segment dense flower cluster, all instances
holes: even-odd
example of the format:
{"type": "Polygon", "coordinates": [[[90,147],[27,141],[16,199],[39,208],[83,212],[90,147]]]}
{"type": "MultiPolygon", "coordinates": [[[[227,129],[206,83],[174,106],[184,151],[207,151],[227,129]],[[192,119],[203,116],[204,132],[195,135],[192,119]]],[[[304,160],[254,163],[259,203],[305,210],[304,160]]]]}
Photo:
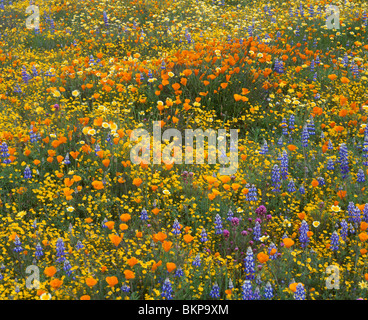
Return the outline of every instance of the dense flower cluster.
{"type": "Polygon", "coordinates": [[[243,300],[294,299],[358,299],[367,297],[368,161],[368,81],[367,2],[357,0],[334,2],[340,9],[340,29],[327,28],[327,0],[291,1],[184,0],[74,1],[39,2],[40,28],[25,28],[27,1],[0,1],[0,299],[232,299],[243,300]],[[239,142],[230,141],[226,150],[219,150],[218,159],[228,157],[231,150],[237,150],[239,163],[235,174],[221,175],[222,163],[210,163],[209,140],[201,153],[197,142],[194,149],[184,144],[183,150],[204,158],[204,163],[153,163],[154,157],[177,151],[169,139],[162,139],[161,150],[149,144],[143,146],[136,158],[131,157],[133,130],[141,128],[153,133],[153,121],[158,121],[162,131],[171,127],[182,133],[187,129],[238,129],[239,142]],[[328,266],[339,267],[339,290],[331,290],[326,286],[328,266]],[[39,280],[27,287],[25,269],[30,266],[39,270],[39,280]],[[144,152],[149,154],[150,164],[142,160],[144,152]]]}

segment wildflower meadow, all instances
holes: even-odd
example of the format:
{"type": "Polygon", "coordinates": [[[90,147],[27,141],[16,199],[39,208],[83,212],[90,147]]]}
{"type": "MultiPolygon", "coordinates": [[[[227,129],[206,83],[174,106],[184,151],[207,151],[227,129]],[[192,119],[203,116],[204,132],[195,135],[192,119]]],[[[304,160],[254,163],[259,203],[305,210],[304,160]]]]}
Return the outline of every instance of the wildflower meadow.
{"type": "Polygon", "coordinates": [[[205,300],[215,302],[221,300],[366,300],[368,287],[368,90],[368,2],[356,0],[255,0],[0,0],[0,300],[205,300]]]}

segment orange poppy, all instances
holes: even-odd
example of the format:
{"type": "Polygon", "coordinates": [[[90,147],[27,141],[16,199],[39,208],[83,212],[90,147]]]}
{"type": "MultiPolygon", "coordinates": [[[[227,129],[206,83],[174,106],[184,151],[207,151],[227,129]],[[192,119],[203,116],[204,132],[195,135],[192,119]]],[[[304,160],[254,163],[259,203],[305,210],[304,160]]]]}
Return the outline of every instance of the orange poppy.
{"type": "Polygon", "coordinates": [[[134,279],[135,277],[135,275],[133,271],[129,270],[125,270],[124,273],[125,277],[127,280],[134,279]]]}
{"type": "Polygon", "coordinates": [[[285,238],[284,237],[283,242],[286,248],[289,248],[294,245],[294,241],[290,238],[285,238]]]}
{"type": "Polygon", "coordinates": [[[55,290],[57,290],[63,283],[63,281],[59,279],[56,278],[56,279],[51,280],[50,282],[50,286],[55,290]]]}
{"type": "Polygon", "coordinates": [[[89,277],[85,279],[85,283],[91,288],[96,285],[98,281],[92,277],[89,277]]]}
{"type": "Polygon", "coordinates": [[[106,277],[106,281],[110,287],[114,287],[117,283],[118,285],[118,280],[116,276],[111,276],[113,277],[106,277]]]}
{"type": "Polygon", "coordinates": [[[174,270],[176,269],[176,264],[174,263],[168,262],[166,265],[167,269],[169,273],[174,270]]]}
{"type": "Polygon", "coordinates": [[[55,267],[53,266],[49,266],[51,267],[46,267],[44,271],[44,274],[49,277],[53,277],[57,271],[55,267]]]}
{"type": "Polygon", "coordinates": [[[268,261],[269,260],[269,256],[266,254],[262,252],[258,254],[257,257],[257,258],[260,263],[264,263],[268,261]]]}

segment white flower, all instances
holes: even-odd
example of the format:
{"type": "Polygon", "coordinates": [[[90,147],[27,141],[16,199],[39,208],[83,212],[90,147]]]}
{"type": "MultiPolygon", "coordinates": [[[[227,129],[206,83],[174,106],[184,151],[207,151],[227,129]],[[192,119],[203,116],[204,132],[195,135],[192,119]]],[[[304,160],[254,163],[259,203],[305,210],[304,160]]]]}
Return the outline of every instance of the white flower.
{"type": "Polygon", "coordinates": [[[69,212],[73,212],[75,210],[74,207],[70,206],[65,209],[69,212]]]}
{"type": "Polygon", "coordinates": [[[52,92],[54,96],[55,97],[57,98],[61,96],[61,93],[57,90],[55,90],[52,92]]]}
{"type": "Polygon", "coordinates": [[[311,224],[316,228],[320,225],[320,222],[319,221],[315,221],[311,224]]]}
{"type": "Polygon", "coordinates": [[[263,236],[258,239],[262,242],[263,242],[269,238],[269,235],[265,236],[263,236]]]}
{"type": "Polygon", "coordinates": [[[79,96],[80,92],[78,90],[74,90],[72,93],[73,97],[75,97],[79,96]]]}
{"type": "Polygon", "coordinates": [[[90,129],[89,131],[88,129],[88,134],[91,135],[95,135],[96,134],[96,130],[94,129],[90,129]]]}
{"type": "Polygon", "coordinates": [[[170,192],[170,191],[165,189],[164,191],[163,189],[163,194],[168,195],[172,194],[170,192]]]}
{"type": "Polygon", "coordinates": [[[50,293],[44,293],[40,296],[40,300],[51,300],[51,296],[52,297],[50,293]]]}
{"type": "Polygon", "coordinates": [[[331,206],[331,210],[334,212],[336,212],[336,213],[340,211],[342,209],[338,206],[333,206],[335,205],[331,206]]]}

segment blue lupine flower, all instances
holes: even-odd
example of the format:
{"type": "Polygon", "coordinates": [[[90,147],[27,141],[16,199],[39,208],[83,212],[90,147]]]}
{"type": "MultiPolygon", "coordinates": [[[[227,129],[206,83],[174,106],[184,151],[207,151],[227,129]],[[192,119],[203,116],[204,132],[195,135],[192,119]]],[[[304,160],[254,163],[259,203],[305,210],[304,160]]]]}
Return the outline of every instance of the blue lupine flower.
{"type": "Polygon", "coordinates": [[[184,273],[181,267],[179,266],[176,270],[174,275],[178,277],[180,277],[184,276],[184,273]]]}
{"type": "Polygon", "coordinates": [[[51,19],[50,22],[50,30],[53,35],[55,31],[55,24],[53,19],[51,19]]]}
{"type": "Polygon", "coordinates": [[[268,255],[269,255],[271,260],[273,260],[277,259],[277,249],[276,245],[272,242],[271,242],[268,248],[268,255]],[[272,250],[272,249],[276,249],[276,253],[272,255],[270,254],[272,250]]]}
{"type": "Polygon", "coordinates": [[[280,166],[282,179],[286,180],[288,177],[288,172],[289,160],[287,152],[284,150],[282,157],[280,166]]]}
{"type": "Polygon", "coordinates": [[[361,169],[359,169],[357,175],[357,182],[361,182],[361,183],[365,182],[365,175],[363,170],[361,169]]]}
{"type": "Polygon", "coordinates": [[[289,119],[289,129],[292,130],[296,127],[294,125],[295,123],[295,116],[292,114],[289,119]]]}
{"type": "Polygon", "coordinates": [[[227,219],[225,220],[231,221],[233,217],[234,214],[232,210],[230,208],[227,214],[227,219]]]}
{"type": "Polygon", "coordinates": [[[246,201],[252,201],[256,202],[258,199],[257,193],[257,189],[253,183],[251,187],[250,187],[249,191],[246,196],[246,201]]]}
{"type": "Polygon", "coordinates": [[[273,294],[273,289],[271,284],[269,283],[271,282],[267,282],[267,283],[264,290],[264,295],[265,299],[272,299],[274,295],[273,294]]]}
{"type": "Polygon", "coordinates": [[[260,152],[259,150],[259,154],[263,155],[267,153],[268,152],[268,148],[267,141],[264,141],[263,147],[262,145],[260,152]]]}
{"type": "Polygon", "coordinates": [[[1,157],[4,158],[3,163],[8,164],[12,161],[9,158],[10,155],[8,151],[9,151],[8,146],[5,142],[3,142],[0,147],[1,157]]]}
{"type": "Polygon", "coordinates": [[[290,193],[292,193],[296,191],[296,189],[295,184],[293,179],[292,178],[288,184],[287,189],[287,191],[290,193]]]}
{"type": "Polygon", "coordinates": [[[327,165],[327,170],[333,171],[334,169],[334,161],[331,159],[329,159],[327,165]]]}
{"type": "Polygon", "coordinates": [[[348,234],[348,224],[345,219],[342,219],[341,224],[341,228],[340,235],[343,241],[346,241],[348,234]]]}
{"type": "Polygon", "coordinates": [[[294,295],[295,300],[305,300],[306,296],[306,293],[304,287],[301,283],[299,283],[296,288],[296,291],[294,295]]]}
{"type": "Polygon", "coordinates": [[[325,184],[325,179],[322,177],[318,177],[317,180],[318,181],[320,186],[324,186],[325,184]]]}
{"type": "Polygon", "coordinates": [[[172,233],[176,235],[180,234],[181,233],[180,229],[180,225],[177,219],[176,218],[173,224],[173,228],[172,233]]]}
{"type": "Polygon", "coordinates": [[[161,296],[166,299],[169,300],[173,299],[172,294],[173,291],[171,282],[170,281],[167,277],[163,284],[161,296]]]}
{"type": "Polygon", "coordinates": [[[360,210],[356,205],[353,210],[353,213],[352,220],[355,224],[357,226],[360,224],[361,220],[360,214],[360,210]]]}
{"type": "Polygon", "coordinates": [[[253,238],[255,241],[259,241],[259,240],[261,236],[261,226],[259,222],[257,221],[256,220],[255,226],[253,232],[253,238]]]}
{"type": "Polygon", "coordinates": [[[309,134],[307,126],[304,126],[302,133],[302,145],[304,148],[308,147],[308,144],[309,134]]]}
{"type": "Polygon", "coordinates": [[[67,153],[64,159],[64,164],[66,164],[67,165],[71,163],[69,159],[69,153],[67,153]]]}
{"type": "Polygon", "coordinates": [[[353,234],[355,233],[355,230],[352,224],[350,222],[349,227],[350,233],[353,234]]]}
{"type": "Polygon", "coordinates": [[[282,133],[285,135],[289,134],[288,133],[286,120],[284,117],[281,124],[282,129],[282,133]]]}
{"type": "Polygon", "coordinates": [[[127,293],[130,291],[130,286],[129,286],[125,284],[123,284],[121,288],[121,291],[127,293]]]}
{"type": "Polygon", "coordinates": [[[101,224],[102,228],[107,228],[106,223],[107,222],[108,222],[107,218],[104,218],[101,224]]]}
{"type": "Polygon", "coordinates": [[[208,239],[206,231],[203,227],[202,229],[200,241],[203,243],[208,241],[208,239]]]}
{"type": "Polygon", "coordinates": [[[281,146],[283,145],[283,136],[281,136],[278,140],[277,144],[281,146]]]}
{"type": "Polygon", "coordinates": [[[71,269],[72,267],[70,263],[66,258],[64,261],[63,269],[69,277],[71,275],[73,271],[71,269]]]}
{"type": "Polygon", "coordinates": [[[348,221],[353,221],[354,219],[354,210],[356,206],[355,206],[354,202],[349,202],[348,207],[347,205],[348,217],[348,221]]]}
{"type": "Polygon", "coordinates": [[[84,248],[84,246],[80,240],[78,240],[76,246],[74,247],[78,250],[84,248]]]}
{"type": "Polygon", "coordinates": [[[342,143],[340,147],[339,154],[339,161],[342,175],[342,179],[344,179],[348,176],[349,170],[348,156],[348,152],[347,147],[345,143],[342,143]]]}
{"type": "Polygon", "coordinates": [[[332,140],[329,140],[328,145],[328,150],[333,150],[333,145],[331,141],[332,140]]]}
{"type": "Polygon", "coordinates": [[[218,235],[222,234],[223,230],[223,227],[221,218],[219,214],[218,213],[215,217],[215,234],[218,235]]]}
{"type": "Polygon", "coordinates": [[[57,257],[58,257],[57,262],[64,262],[66,258],[63,256],[67,253],[65,253],[65,249],[64,242],[62,238],[58,238],[57,243],[56,241],[56,245],[57,257]]]}
{"type": "Polygon", "coordinates": [[[27,86],[30,78],[30,77],[27,72],[26,69],[26,68],[23,64],[22,69],[21,76],[23,81],[27,86]]]}
{"type": "Polygon", "coordinates": [[[213,298],[220,298],[220,296],[219,287],[217,283],[215,283],[212,288],[212,290],[211,290],[209,295],[213,298]]]}
{"type": "Polygon", "coordinates": [[[304,185],[301,185],[299,188],[299,193],[303,195],[305,194],[305,189],[304,185]]]}
{"type": "Polygon", "coordinates": [[[108,27],[108,18],[106,13],[104,10],[103,14],[103,18],[105,26],[108,27]]]}
{"type": "Polygon", "coordinates": [[[31,125],[30,128],[29,132],[30,134],[30,143],[33,143],[37,141],[38,136],[33,130],[33,125],[31,125]]]}
{"type": "MultiPolygon", "coordinates": [[[[363,159],[363,165],[368,166],[368,133],[365,133],[364,139],[362,152],[364,153],[362,155],[363,159]]],[[[367,124],[365,131],[367,131],[368,130],[368,126],[367,124]]]]}
{"type": "Polygon", "coordinates": [[[368,203],[366,203],[363,210],[363,221],[367,222],[368,224],[368,203]]]}
{"type": "Polygon", "coordinates": [[[24,179],[31,179],[32,177],[32,173],[30,168],[28,167],[30,166],[27,166],[24,171],[24,179]]]}
{"type": "Polygon", "coordinates": [[[275,164],[272,170],[272,174],[271,178],[273,187],[274,187],[272,191],[275,192],[280,192],[281,180],[281,175],[279,166],[276,164],[275,164]]]}
{"type": "Polygon", "coordinates": [[[20,253],[19,252],[23,251],[22,244],[18,236],[16,234],[14,242],[15,247],[14,250],[13,248],[14,252],[20,253]]]}
{"type": "Polygon", "coordinates": [[[300,232],[299,239],[300,243],[301,241],[301,247],[304,248],[307,246],[309,241],[310,241],[308,236],[307,233],[309,231],[309,227],[307,222],[304,220],[303,220],[300,228],[299,229],[299,234],[300,232]]]}
{"type": "Polygon", "coordinates": [[[143,208],[142,212],[141,210],[140,218],[143,222],[144,221],[148,220],[148,216],[147,212],[145,208],[143,208]]]}
{"type": "Polygon", "coordinates": [[[254,269],[255,265],[253,251],[251,248],[252,247],[248,247],[244,261],[245,263],[245,267],[246,279],[250,280],[254,279],[255,270],[254,269]]]}
{"type": "Polygon", "coordinates": [[[39,242],[36,246],[35,257],[38,259],[44,255],[42,247],[40,243],[39,242]]]}
{"type": "Polygon", "coordinates": [[[13,91],[15,92],[13,93],[22,93],[22,90],[20,86],[18,85],[20,84],[16,84],[13,91]]]}
{"type": "Polygon", "coordinates": [[[260,292],[260,288],[257,286],[253,293],[253,300],[260,300],[261,298],[260,292]]]}
{"type": "Polygon", "coordinates": [[[242,286],[242,296],[243,300],[253,300],[253,294],[252,285],[250,280],[245,280],[242,286]]]}
{"type": "Polygon", "coordinates": [[[311,137],[311,135],[315,135],[315,127],[314,122],[312,116],[307,124],[308,132],[308,133],[311,137]]]}
{"type": "Polygon", "coordinates": [[[192,265],[197,267],[201,265],[201,261],[200,256],[198,253],[192,263],[192,265]]]}
{"type": "Polygon", "coordinates": [[[336,251],[338,250],[339,240],[339,236],[337,232],[335,230],[334,232],[331,236],[331,250],[336,251]]]}

